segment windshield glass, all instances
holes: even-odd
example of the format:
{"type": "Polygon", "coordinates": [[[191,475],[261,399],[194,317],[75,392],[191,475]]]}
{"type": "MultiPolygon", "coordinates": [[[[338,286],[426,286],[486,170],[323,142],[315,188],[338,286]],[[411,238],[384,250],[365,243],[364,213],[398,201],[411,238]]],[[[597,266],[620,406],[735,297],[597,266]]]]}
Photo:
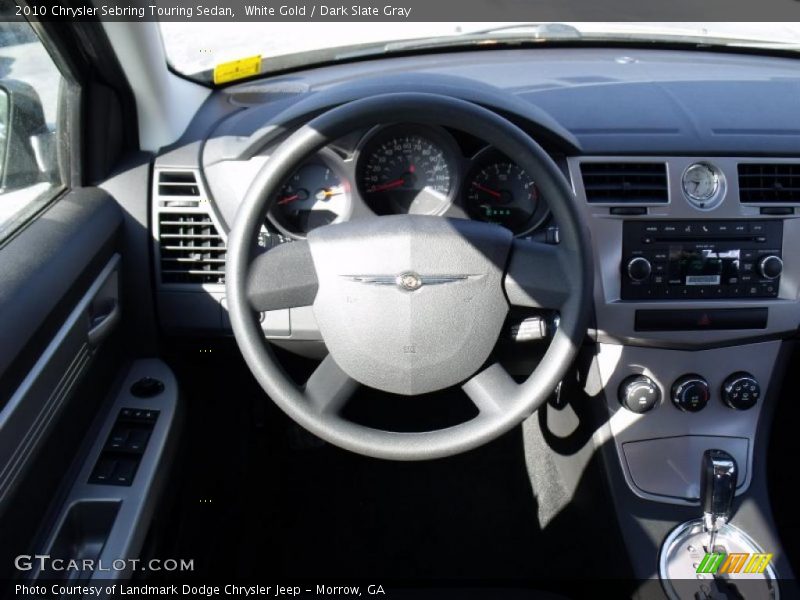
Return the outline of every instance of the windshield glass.
{"type": "Polygon", "coordinates": [[[211,71],[217,64],[252,56],[261,55],[261,73],[374,55],[383,55],[423,48],[473,44],[480,46],[551,40],[586,41],[655,41],[697,43],[792,50],[800,49],[800,23],[763,23],[753,22],[731,23],[684,23],[670,22],[648,23],[497,23],[491,22],[447,23],[429,22],[353,23],[295,22],[229,23],[161,22],[161,29],[168,61],[179,72],[198,79],[209,80],[211,71]]]}

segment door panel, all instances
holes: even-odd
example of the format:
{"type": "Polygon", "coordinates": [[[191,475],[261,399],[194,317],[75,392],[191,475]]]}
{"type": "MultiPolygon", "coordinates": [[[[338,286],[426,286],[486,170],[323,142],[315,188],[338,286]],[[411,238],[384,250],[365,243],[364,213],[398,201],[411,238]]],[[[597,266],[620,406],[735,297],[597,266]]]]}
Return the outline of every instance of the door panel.
{"type": "Polygon", "coordinates": [[[124,317],[124,305],[120,303],[120,238],[122,212],[115,200],[101,189],[73,189],[0,249],[0,440],[0,527],[4,539],[0,553],[3,562],[0,577],[11,563],[7,557],[23,552],[43,524],[47,506],[58,488],[96,410],[98,396],[109,383],[107,375],[120,369],[117,336],[112,335],[124,317]]]}
{"type": "Polygon", "coordinates": [[[117,203],[107,194],[98,189],[75,189],[58,201],[13,239],[0,249],[0,360],[0,410],[5,405],[77,303],[116,250],[117,238],[122,216],[117,203]]]}

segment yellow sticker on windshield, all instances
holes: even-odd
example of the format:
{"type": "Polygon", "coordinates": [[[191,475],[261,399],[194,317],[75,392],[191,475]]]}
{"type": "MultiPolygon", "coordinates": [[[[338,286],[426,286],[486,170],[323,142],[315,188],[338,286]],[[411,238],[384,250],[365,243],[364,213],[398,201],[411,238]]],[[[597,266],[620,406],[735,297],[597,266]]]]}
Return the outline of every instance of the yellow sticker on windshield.
{"type": "Polygon", "coordinates": [[[237,80],[257,75],[260,71],[261,65],[261,55],[258,55],[219,64],[214,67],[213,76],[213,80],[214,84],[219,84],[237,80]]]}

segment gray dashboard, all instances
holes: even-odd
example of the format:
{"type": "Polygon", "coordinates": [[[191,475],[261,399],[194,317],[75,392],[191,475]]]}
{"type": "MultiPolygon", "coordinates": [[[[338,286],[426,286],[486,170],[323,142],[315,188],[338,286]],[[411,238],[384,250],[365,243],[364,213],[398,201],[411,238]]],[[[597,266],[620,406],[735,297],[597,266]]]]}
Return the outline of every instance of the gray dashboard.
{"type": "MultiPolygon", "coordinates": [[[[151,205],[154,266],[161,326],[174,333],[230,334],[224,287],[225,244],[240,201],[272,148],[299,126],[330,107],[369,95],[410,90],[456,96],[485,106],[507,117],[533,137],[563,166],[591,234],[595,261],[592,373],[583,391],[602,408],[604,422],[591,439],[595,448],[608,448],[631,495],[652,505],[698,506],[700,456],[707,447],[726,448],[742,466],[737,494],[764,497],[758,466],[763,464],[763,431],[785,373],[780,357],[785,340],[795,337],[800,321],[800,81],[797,60],[747,54],[626,48],[543,48],[450,53],[363,61],[293,73],[217,90],[200,110],[181,141],[155,158],[151,205]],[[750,233],[691,240],[692,249],[714,253],[714,244],[750,245],[735,257],[754,270],[768,254],[783,258],[780,280],[746,279],[731,287],[735,297],[704,297],[686,284],[677,287],[686,297],[628,298],[623,293],[630,248],[626,249],[625,228],[670,226],[678,223],[696,227],[726,225],[750,233]],[[655,197],[633,202],[591,199],[585,169],[599,166],[603,172],[635,168],[637,177],[651,168],[664,175],[655,197]],[[684,182],[687,172],[696,164],[710,165],[721,185],[709,205],[689,202],[684,182]],[[760,400],[747,410],[736,410],[724,401],[725,385],[735,373],[746,371],[761,384],[760,400]],[[637,413],[622,406],[618,393],[631,377],[649,377],[658,399],[648,412],[637,413]],[[690,374],[707,382],[707,405],[700,411],[684,411],[673,396],[676,383],[690,374]],[[784,177],[762,195],[739,187],[743,172],[784,177]],[[710,327],[722,310],[761,317],[760,322],[710,327]],[[639,316],[654,311],[668,315],[660,327],[639,327],[639,316]],[[670,324],[669,317],[697,316],[697,323],[670,324]],[[765,226],[782,234],[768,238],[759,233],[765,226]],[[190,267],[174,274],[175,257],[190,267]],[[180,254],[202,239],[197,253],[180,254]]],[[[308,355],[325,355],[311,307],[262,314],[262,327],[269,340],[308,355]]],[[[263,230],[265,247],[284,240],[268,222],[263,230]]]]}
{"type": "Polygon", "coordinates": [[[314,92],[344,85],[340,97],[356,97],[376,88],[385,91],[407,86],[425,86],[478,101],[487,85],[508,92],[507,105],[494,107],[533,123],[539,134],[562,142],[566,148],[585,154],[646,154],[655,153],[694,154],[773,155],[797,153],[796,137],[800,132],[797,114],[800,80],[795,59],[696,51],[689,52],[628,49],[545,49],[537,50],[498,50],[367,61],[279,77],[266,82],[230,88],[224,92],[230,102],[249,109],[219,124],[206,147],[209,161],[247,151],[247,140],[255,130],[264,127],[280,113],[297,106],[297,113],[312,112],[314,92]]]}
{"type": "MultiPolygon", "coordinates": [[[[332,106],[373,94],[412,90],[453,96],[479,103],[509,118],[536,139],[564,168],[591,233],[595,260],[592,371],[583,391],[599,406],[605,423],[594,432],[592,444],[612,458],[631,496],[652,506],[698,506],[700,456],[707,447],[724,448],[737,458],[742,474],[736,494],[749,498],[763,498],[764,433],[786,368],[778,358],[800,325],[800,80],[797,60],[751,54],[627,48],[545,48],[444,53],[356,62],[288,74],[215,91],[196,116],[182,140],[155,158],[151,205],[159,319],[167,332],[229,334],[224,282],[225,243],[240,201],[272,148],[299,126],[332,106]],[[629,298],[624,295],[627,262],[631,254],[625,228],[670,226],[679,223],[701,228],[724,224],[750,233],[691,240],[692,249],[714,253],[714,244],[750,246],[735,257],[754,270],[767,255],[782,257],[783,272],[774,282],[746,274],[732,296],[704,297],[686,284],[677,287],[686,297],[629,298]],[[653,168],[664,176],[656,197],[637,202],[592,200],[586,173],[587,165],[611,171],[653,168]],[[689,201],[684,183],[687,172],[696,164],[709,164],[721,184],[708,206],[689,201]],[[618,392],[631,377],[649,377],[658,399],[648,412],[638,413],[622,406],[618,392]],[[760,382],[761,394],[756,405],[740,411],[725,401],[725,382],[744,371],[760,382]],[[193,274],[170,274],[169,249],[176,231],[190,234],[178,245],[204,239],[193,274]],[[690,374],[707,382],[707,404],[700,411],[684,410],[674,398],[676,384],[690,374]],[[705,327],[720,315],[720,310],[763,317],[753,324],[705,327]],[[740,187],[743,172],[774,177],[765,195],[740,187]],[[660,327],[639,327],[640,315],[653,311],[668,315],[660,327]],[[670,324],[688,313],[697,323],[670,324]],[[782,233],[768,238],[759,233],[766,226],[782,233]]],[[[311,307],[262,314],[262,329],[273,342],[319,356],[325,353],[311,307]]],[[[265,245],[281,242],[280,233],[265,223],[265,245]]],[[[778,548],[768,526],[760,537],[763,545],[778,548]]],[[[622,510],[621,519],[638,519],[622,510]]]]}

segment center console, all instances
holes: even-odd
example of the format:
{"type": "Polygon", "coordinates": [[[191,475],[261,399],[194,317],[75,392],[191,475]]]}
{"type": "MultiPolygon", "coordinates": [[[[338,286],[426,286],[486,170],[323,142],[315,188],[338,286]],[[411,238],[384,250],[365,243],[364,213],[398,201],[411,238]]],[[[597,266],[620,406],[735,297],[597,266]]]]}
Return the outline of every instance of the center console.
{"type": "MultiPolygon", "coordinates": [[[[776,573],[785,578],[791,570],[779,553],[780,544],[771,519],[765,483],[764,434],[785,368],[786,343],[797,334],[800,318],[800,199],[781,193],[786,166],[800,164],[799,159],[659,157],[578,157],[568,160],[569,172],[591,236],[594,256],[595,351],[583,391],[598,401],[605,424],[594,434],[595,442],[624,482],[618,515],[631,536],[649,537],[646,543],[660,549],[671,533],[676,533],[665,556],[674,550],[680,561],[667,560],[667,569],[679,564],[695,536],[704,529],[696,521],[703,496],[699,466],[708,451],[724,452],[737,466],[731,523],[722,536],[731,548],[753,547],[776,553],[776,573]],[[706,196],[699,199],[698,171],[706,196]]],[[[642,569],[649,569],[655,557],[641,558],[642,569]]]]}

